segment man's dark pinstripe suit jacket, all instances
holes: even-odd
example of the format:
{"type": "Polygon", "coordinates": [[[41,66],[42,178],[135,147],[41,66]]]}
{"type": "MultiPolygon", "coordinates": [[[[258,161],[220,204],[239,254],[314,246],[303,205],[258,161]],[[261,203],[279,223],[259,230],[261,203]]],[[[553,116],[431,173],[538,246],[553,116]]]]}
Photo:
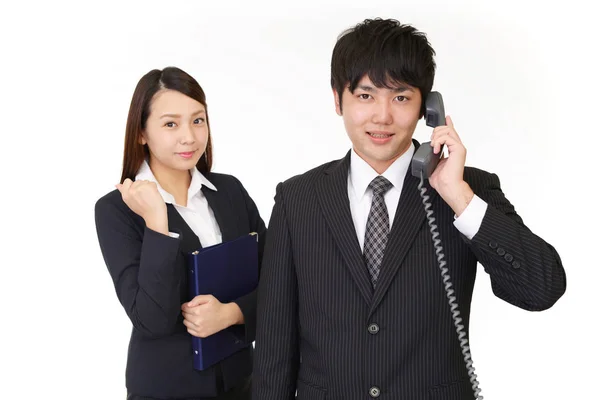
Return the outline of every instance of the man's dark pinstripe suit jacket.
{"type": "MultiPolygon", "coordinates": [[[[328,163],[277,185],[258,291],[256,348],[253,376],[253,400],[321,399],[352,400],[376,398],[417,400],[424,399],[463,400],[475,398],[448,303],[422,201],[417,188],[420,180],[407,173],[386,250],[377,286],[373,291],[352,221],[347,186],[350,157],[350,151],[343,159],[328,163]]],[[[426,183],[463,323],[468,334],[470,305],[478,260],[490,276],[493,291],[497,297],[525,310],[538,311],[551,307],[566,290],[566,276],[559,256],[553,247],[528,229],[501,190],[498,176],[466,166],[463,177],[478,196],[489,204],[479,230],[471,241],[454,228],[454,212],[434,190],[426,183]]]]}

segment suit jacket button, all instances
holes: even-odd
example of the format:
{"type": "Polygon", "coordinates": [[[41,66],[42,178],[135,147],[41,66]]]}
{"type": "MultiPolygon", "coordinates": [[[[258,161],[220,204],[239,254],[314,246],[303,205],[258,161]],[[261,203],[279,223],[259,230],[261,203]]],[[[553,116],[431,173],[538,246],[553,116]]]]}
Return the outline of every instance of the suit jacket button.
{"type": "Polygon", "coordinates": [[[520,268],[520,263],[518,261],[514,261],[512,264],[512,267],[516,269],[520,268]]]}
{"type": "Polygon", "coordinates": [[[512,262],[513,260],[513,256],[511,254],[507,253],[504,255],[504,259],[508,262],[512,262]]]}
{"type": "Polygon", "coordinates": [[[376,398],[380,396],[380,390],[378,387],[374,386],[372,387],[371,387],[369,391],[369,395],[373,398],[376,398]]]}
{"type": "Polygon", "coordinates": [[[489,243],[489,247],[493,249],[495,249],[499,246],[498,245],[495,241],[490,241],[489,243]]]}
{"type": "Polygon", "coordinates": [[[370,333],[374,335],[378,333],[379,331],[379,326],[375,323],[371,323],[368,327],[369,334],[370,333]]]}
{"type": "Polygon", "coordinates": [[[496,251],[498,255],[503,256],[507,253],[506,252],[503,248],[498,248],[496,251]]]}

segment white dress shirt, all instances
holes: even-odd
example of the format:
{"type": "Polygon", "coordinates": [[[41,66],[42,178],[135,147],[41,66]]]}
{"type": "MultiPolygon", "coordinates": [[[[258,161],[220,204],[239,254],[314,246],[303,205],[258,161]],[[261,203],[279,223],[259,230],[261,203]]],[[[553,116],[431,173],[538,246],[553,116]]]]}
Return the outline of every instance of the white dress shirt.
{"type": "MultiPolygon", "coordinates": [[[[136,180],[148,180],[157,184],[158,190],[166,203],[172,204],[199,239],[202,247],[206,247],[223,242],[220,229],[213,212],[208,203],[206,198],[201,190],[202,186],[206,186],[212,190],[217,191],[216,187],[194,167],[190,172],[191,176],[191,181],[188,191],[187,205],[183,206],[176,203],[174,196],[164,190],[160,185],[153,174],[147,161],[144,161],[136,176],[136,180]]],[[[170,232],[170,236],[177,238],[179,234],[170,232]]]]}
{"type": "MultiPolygon", "coordinates": [[[[372,180],[379,175],[372,167],[352,150],[351,155],[350,169],[348,179],[348,191],[351,212],[361,250],[364,248],[364,241],[367,219],[370,211],[373,195],[372,190],[368,187],[372,180]]],[[[403,186],[405,176],[408,171],[415,150],[414,143],[410,148],[389,167],[382,175],[393,185],[384,196],[385,201],[389,216],[390,230],[395,216],[403,186]]],[[[454,226],[462,233],[471,240],[479,229],[487,208],[487,203],[475,195],[460,217],[455,217],[454,226]]]]}

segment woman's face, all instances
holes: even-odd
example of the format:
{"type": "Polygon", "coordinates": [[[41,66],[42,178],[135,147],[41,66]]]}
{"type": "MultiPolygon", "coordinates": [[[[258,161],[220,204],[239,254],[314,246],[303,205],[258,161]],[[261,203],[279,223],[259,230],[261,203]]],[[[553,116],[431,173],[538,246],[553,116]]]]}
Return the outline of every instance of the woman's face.
{"type": "Polygon", "coordinates": [[[153,170],[187,171],[194,168],[206,149],[209,131],[206,119],[206,109],[201,103],[175,90],[162,90],[155,94],[150,105],[150,113],[146,124],[146,128],[139,141],[148,146],[150,154],[150,164],[153,170]]]}

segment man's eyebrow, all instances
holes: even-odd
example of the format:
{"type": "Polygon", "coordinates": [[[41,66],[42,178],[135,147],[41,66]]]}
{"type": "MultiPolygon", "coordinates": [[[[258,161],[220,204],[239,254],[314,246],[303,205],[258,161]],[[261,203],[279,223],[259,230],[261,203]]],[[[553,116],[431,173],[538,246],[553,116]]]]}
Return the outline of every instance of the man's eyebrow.
{"type": "Polygon", "coordinates": [[[400,93],[408,91],[413,92],[415,91],[411,88],[411,87],[403,85],[400,85],[393,89],[392,90],[396,93],[400,93]]]}
{"type": "Polygon", "coordinates": [[[376,90],[373,86],[367,85],[360,85],[359,84],[358,89],[368,92],[375,92],[376,90]]]}
{"type": "MultiPolygon", "coordinates": [[[[390,90],[394,91],[392,92],[399,93],[400,93],[408,91],[413,92],[415,91],[410,87],[405,85],[399,85],[390,90]]],[[[358,88],[366,92],[375,92],[378,90],[374,87],[369,85],[359,85],[358,88]]]]}

